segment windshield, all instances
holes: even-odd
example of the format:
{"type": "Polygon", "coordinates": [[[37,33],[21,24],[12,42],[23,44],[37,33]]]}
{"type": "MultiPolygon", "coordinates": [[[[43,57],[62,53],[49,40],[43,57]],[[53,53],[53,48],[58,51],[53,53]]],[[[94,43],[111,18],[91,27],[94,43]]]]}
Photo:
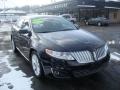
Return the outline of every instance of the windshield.
{"type": "Polygon", "coordinates": [[[40,18],[36,17],[38,18],[33,18],[32,21],[32,27],[34,31],[34,32],[39,33],[55,32],[60,31],[64,31],[75,30],[78,29],[74,26],[75,25],[61,17],[41,17],[43,18],[39,17],[40,18]]]}

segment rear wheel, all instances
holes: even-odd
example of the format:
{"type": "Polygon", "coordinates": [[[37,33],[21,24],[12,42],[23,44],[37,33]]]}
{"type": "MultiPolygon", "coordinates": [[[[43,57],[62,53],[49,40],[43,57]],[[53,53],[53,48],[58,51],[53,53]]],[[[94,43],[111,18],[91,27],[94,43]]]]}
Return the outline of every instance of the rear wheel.
{"type": "Polygon", "coordinates": [[[86,21],[86,25],[89,25],[88,21],[87,23],[86,21]]]}
{"type": "Polygon", "coordinates": [[[11,39],[11,44],[12,50],[15,54],[17,51],[17,49],[15,43],[13,39],[11,39]]]}
{"type": "Polygon", "coordinates": [[[34,73],[36,77],[41,78],[45,77],[44,76],[43,66],[42,65],[36,52],[32,52],[31,58],[32,68],[34,73]]]}
{"type": "Polygon", "coordinates": [[[101,26],[102,25],[101,22],[97,22],[99,23],[96,25],[101,26]]]}

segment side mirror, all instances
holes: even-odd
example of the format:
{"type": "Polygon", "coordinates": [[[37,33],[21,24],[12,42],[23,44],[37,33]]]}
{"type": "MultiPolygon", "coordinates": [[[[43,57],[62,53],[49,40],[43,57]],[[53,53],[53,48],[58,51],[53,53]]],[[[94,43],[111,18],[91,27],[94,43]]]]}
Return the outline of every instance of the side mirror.
{"type": "Polygon", "coordinates": [[[20,32],[18,33],[23,34],[28,34],[29,37],[33,36],[32,35],[31,31],[30,31],[27,29],[22,29],[18,31],[20,32]]]}
{"type": "Polygon", "coordinates": [[[19,32],[21,34],[27,34],[29,31],[26,29],[20,29],[19,32]]]}

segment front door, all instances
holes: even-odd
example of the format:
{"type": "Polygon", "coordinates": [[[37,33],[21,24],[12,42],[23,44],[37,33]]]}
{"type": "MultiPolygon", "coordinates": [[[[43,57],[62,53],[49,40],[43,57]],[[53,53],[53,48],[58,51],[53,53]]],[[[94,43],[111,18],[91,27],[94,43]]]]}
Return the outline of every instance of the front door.
{"type": "MultiPolygon", "coordinates": [[[[20,34],[20,39],[21,43],[20,44],[22,53],[24,54],[27,59],[29,59],[29,53],[30,49],[31,37],[30,38],[29,33],[23,33],[25,34],[20,34]]],[[[24,27],[26,31],[27,30],[30,31],[30,27],[28,23],[29,22],[24,22],[27,23],[24,27]]]]}
{"type": "Polygon", "coordinates": [[[28,34],[21,34],[20,37],[21,43],[20,44],[22,53],[23,53],[28,60],[29,57],[30,45],[31,41],[30,36],[29,38],[28,34]]]}

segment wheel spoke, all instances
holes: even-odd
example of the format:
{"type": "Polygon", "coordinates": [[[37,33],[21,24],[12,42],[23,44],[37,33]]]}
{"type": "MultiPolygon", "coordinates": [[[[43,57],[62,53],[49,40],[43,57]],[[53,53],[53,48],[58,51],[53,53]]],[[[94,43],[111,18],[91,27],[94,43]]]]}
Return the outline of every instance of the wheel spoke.
{"type": "Polygon", "coordinates": [[[32,66],[34,71],[37,76],[40,75],[40,67],[39,63],[38,58],[36,55],[32,55],[32,66]]]}

